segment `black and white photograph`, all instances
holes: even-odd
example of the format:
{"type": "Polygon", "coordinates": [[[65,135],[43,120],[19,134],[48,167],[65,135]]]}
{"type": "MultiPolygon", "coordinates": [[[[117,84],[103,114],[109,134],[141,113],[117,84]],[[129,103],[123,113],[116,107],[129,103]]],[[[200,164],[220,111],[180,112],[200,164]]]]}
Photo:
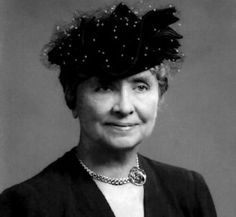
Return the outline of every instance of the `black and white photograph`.
{"type": "Polygon", "coordinates": [[[205,0],[201,1],[187,0],[45,0],[0,0],[0,211],[0,217],[200,217],[236,217],[236,211],[236,78],[236,1],[205,0]]]}

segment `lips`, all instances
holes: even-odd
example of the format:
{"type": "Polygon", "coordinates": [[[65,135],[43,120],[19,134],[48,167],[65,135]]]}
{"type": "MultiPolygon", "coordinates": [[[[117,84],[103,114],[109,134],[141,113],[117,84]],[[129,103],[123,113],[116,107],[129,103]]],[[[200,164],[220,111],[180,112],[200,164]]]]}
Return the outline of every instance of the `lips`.
{"type": "Polygon", "coordinates": [[[124,123],[116,122],[112,122],[110,123],[106,123],[106,125],[116,126],[121,127],[130,127],[138,125],[137,123],[124,123]]]}
{"type": "Polygon", "coordinates": [[[106,125],[116,130],[123,131],[128,131],[139,125],[140,124],[134,123],[123,123],[117,122],[113,122],[111,123],[106,123],[106,125]]]}

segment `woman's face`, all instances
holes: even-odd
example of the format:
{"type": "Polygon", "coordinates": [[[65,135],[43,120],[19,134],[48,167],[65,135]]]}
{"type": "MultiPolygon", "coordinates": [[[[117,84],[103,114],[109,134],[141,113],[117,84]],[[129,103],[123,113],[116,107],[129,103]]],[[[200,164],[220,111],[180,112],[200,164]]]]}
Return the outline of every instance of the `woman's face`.
{"type": "Polygon", "coordinates": [[[158,82],[154,74],[149,71],[145,71],[124,79],[112,81],[101,80],[95,77],[89,79],[78,86],[77,95],[77,106],[73,112],[79,116],[81,130],[80,135],[80,142],[90,146],[97,145],[104,145],[111,148],[121,149],[134,147],[141,142],[146,137],[150,135],[154,127],[157,113],[159,97],[158,82]]]}

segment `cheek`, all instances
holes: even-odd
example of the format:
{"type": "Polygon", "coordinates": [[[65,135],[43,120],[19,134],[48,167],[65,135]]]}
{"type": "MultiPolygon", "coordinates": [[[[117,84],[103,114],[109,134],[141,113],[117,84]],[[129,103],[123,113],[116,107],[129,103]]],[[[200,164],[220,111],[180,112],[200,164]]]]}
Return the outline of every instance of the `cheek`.
{"type": "Polygon", "coordinates": [[[109,111],[109,102],[92,98],[88,97],[84,98],[78,102],[77,111],[81,122],[86,122],[85,124],[98,121],[102,121],[106,116],[109,111]]]}
{"type": "Polygon", "coordinates": [[[155,122],[156,116],[157,116],[158,106],[158,96],[150,94],[148,97],[145,97],[140,105],[140,115],[142,119],[146,122],[155,122]]]}
{"type": "Polygon", "coordinates": [[[155,122],[157,115],[158,107],[158,103],[155,101],[150,101],[150,103],[148,105],[148,110],[147,115],[148,113],[148,119],[151,121],[155,122]]]}

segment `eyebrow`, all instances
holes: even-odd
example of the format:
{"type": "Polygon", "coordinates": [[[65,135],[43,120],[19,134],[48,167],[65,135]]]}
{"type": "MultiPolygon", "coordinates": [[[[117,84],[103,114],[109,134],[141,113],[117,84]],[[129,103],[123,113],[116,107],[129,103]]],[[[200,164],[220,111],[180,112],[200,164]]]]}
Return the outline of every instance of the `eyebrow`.
{"type": "Polygon", "coordinates": [[[96,83],[104,84],[108,84],[114,82],[110,79],[105,78],[93,77],[95,78],[94,81],[96,83]]]}
{"type": "Polygon", "coordinates": [[[130,80],[132,82],[149,82],[150,84],[151,80],[150,77],[146,75],[139,75],[137,76],[131,77],[130,80]]]}
{"type": "MultiPolygon", "coordinates": [[[[126,78],[124,78],[125,81],[127,79],[128,82],[144,82],[151,83],[151,80],[149,75],[143,75],[136,74],[130,77],[126,78]]],[[[122,79],[113,79],[115,80],[104,78],[98,78],[98,76],[95,80],[95,83],[103,85],[113,85],[122,80],[124,80],[122,79]]]]}

